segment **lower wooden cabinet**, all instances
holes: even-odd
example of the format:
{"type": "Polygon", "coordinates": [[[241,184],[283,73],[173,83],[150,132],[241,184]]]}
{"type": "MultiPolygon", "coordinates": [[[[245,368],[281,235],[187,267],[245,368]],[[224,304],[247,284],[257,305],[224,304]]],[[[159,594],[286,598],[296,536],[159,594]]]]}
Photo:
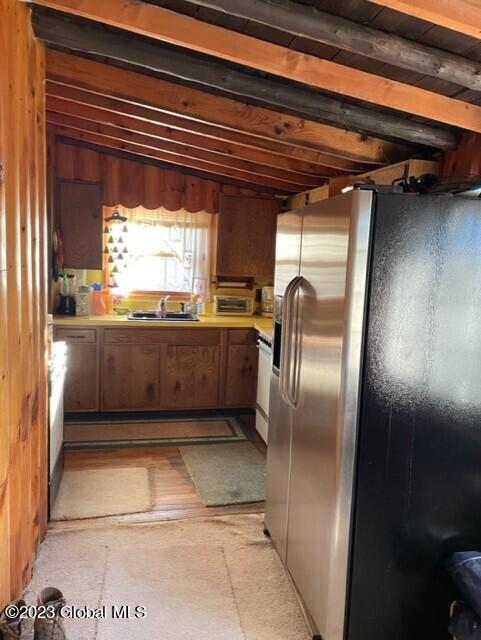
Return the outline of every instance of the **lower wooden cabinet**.
{"type": "Polygon", "coordinates": [[[98,396],[98,367],[97,344],[83,344],[82,343],[68,343],[67,354],[67,366],[68,368],[65,383],[64,398],[64,408],[66,412],[89,411],[95,411],[99,409],[98,396]]]}
{"type": "Polygon", "coordinates": [[[156,345],[144,345],[140,344],[120,345],[107,344],[103,348],[101,371],[101,410],[150,410],[160,408],[160,347],[156,345]]]}
{"type": "Polygon", "coordinates": [[[254,407],[256,400],[257,384],[258,352],[256,344],[257,331],[249,330],[230,330],[228,338],[225,395],[225,405],[237,407],[254,407]]]}
{"type": "Polygon", "coordinates": [[[66,412],[95,411],[99,410],[99,365],[97,333],[95,329],[71,328],[73,329],[57,328],[54,334],[55,340],[67,342],[66,365],[67,369],[64,392],[64,408],[66,412]]]}
{"type": "Polygon", "coordinates": [[[220,346],[173,346],[169,345],[166,350],[166,356],[161,375],[162,387],[162,407],[175,409],[215,407],[219,405],[219,376],[220,346]]]}
{"type": "Polygon", "coordinates": [[[56,339],[65,339],[68,343],[68,367],[65,392],[65,411],[127,411],[191,409],[230,407],[254,407],[256,398],[258,355],[256,345],[257,332],[253,330],[221,329],[134,328],[96,329],[78,328],[68,329],[58,328],[55,332],[56,339]]]}

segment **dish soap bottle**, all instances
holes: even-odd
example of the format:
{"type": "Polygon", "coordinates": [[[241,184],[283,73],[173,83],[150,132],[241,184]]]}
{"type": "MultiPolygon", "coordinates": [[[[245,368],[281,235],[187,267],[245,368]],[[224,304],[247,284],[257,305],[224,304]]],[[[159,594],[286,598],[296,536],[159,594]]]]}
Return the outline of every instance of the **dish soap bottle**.
{"type": "Polygon", "coordinates": [[[112,314],[113,308],[113,306],[111,292],[110,288],[108,286],[104,286],[101,292],[102,294],[102,298],[104,303],[105,313],[108,314],[112,314]]]}
{"type": "Polygon", "coordinates": [[[102,285],[99,283],[95,283],[92,285],[91,302],[91,313],[94,315],[101,315],[105,314],[105,305],[102,293],[102,285]]]}

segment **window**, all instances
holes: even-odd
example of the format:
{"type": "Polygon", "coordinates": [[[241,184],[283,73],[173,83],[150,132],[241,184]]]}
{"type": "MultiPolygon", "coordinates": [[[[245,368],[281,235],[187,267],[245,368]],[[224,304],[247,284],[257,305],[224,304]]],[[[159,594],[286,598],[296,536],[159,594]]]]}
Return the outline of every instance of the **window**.
{"type": "Polygon", "coordinates": [[[149,210],[140,207],[129,209],[119,206],[114,208],[104,207],[104,217],[111,216],[115,210],[127,218],[126,222],[105,223],[104,236],[105,275],[108,283],[117,287],[120,294],[124,295],[135,292],[149,293],[192,294],[200,294],[203,298],[207,298],[210,275],[210,240],[212,215],[204,212],[190,213],[184,210],[172,212],[165,209],[149,210]]]}

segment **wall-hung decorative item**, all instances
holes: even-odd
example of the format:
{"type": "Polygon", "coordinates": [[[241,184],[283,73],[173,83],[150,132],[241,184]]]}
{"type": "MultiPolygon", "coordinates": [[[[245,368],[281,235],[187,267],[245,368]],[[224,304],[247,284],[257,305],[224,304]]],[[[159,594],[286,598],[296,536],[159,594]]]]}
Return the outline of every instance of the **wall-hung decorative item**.
{"type": "Polygon", "coordinates": [[[109,223],[123,223],[127,222],[128,218],[125,216],[121,215],[119,211],[116,209],[111,215],[106,217],[104,220],[109,223]]]}

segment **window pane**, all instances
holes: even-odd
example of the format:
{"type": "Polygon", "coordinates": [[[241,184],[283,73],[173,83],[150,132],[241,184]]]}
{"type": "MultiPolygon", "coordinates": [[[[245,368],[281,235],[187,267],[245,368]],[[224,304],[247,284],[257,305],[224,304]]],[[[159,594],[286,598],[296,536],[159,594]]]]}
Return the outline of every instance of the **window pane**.
{"type": "Polygon", "coordinates": [[[211,215],[204,212],[191,214],[182,210],[174,213],[161,210],[154,212],[139,208],[130,211],[116,206],[130,220],[125,224],[111,225],[106,236],[106,246],[108,250],[107,276],[114,280],[123,294],[137,290],[148,291],[166,291],[201,294],[205,298],[208,294],[210,255],[210,231],[211,215]]]}

